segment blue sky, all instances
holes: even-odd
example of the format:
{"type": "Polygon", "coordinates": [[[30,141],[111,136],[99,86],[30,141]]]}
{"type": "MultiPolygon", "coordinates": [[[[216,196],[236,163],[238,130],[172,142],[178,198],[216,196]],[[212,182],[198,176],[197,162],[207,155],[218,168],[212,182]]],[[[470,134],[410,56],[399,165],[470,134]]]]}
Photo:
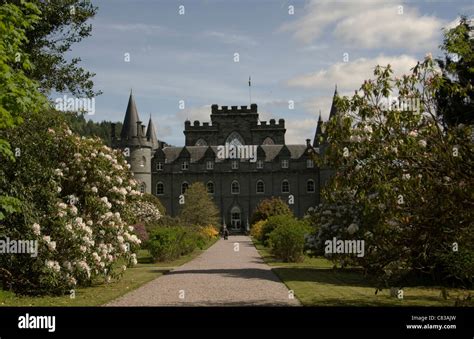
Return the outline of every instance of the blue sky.
{"type": "Polygon", "coordinates": [[[123,119],[131,87],[141,119],[147,123],[150,113],[157,128],[158,138],[174,145],[184,145],[184,119],[209,121],[210,105],[249,105],[248,76],[252,76],[252,101],[258,104],[262,120],[285,118],[287,127],[287,144],[304,143],[306,138],[312,138],[320,109],[324,120],[328,115],[335,84],[341,94],[351,94],[371,73],[376,64],[392,64],[398,74],[405,73],[427,54],[440,55],[441,29],[454,24],[461,13],[472,17],[474,6],[468,1],[279,1],[261,0],[205,1],[102,0],[92,2],[99,7],[97,16],[91,21],[93,27],[92,36],[75,45],[70,55],[82,57],[82,67],[96,73],[94,86],[104,92],[96,100],[95,115],[90,117],[95,121],[108,120],[119,121],[123,119]],[[185,101],[185,110],[178,109],[180,99],[185,101]],[[185,15],[178,14],[180,4],[184,6],[185,15]],[[294,101],[294,109],[289,109],[288,100],[294,101]],[[125,62],[125,53],[130,53],[130,62],[125,62]],[[239,53],[239,62],[234,62],[234,53],[239,53]],[[289,6],[294,6],[294,15],[289,14],[289,6]]]}

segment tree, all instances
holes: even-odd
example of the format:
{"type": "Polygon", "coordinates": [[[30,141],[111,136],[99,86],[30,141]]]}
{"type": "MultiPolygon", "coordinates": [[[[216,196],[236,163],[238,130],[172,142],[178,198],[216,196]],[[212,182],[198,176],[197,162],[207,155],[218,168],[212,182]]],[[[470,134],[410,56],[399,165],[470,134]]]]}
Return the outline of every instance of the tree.
{"type": "Polygon", "coordinates": [[[453,126],[462,123],[474,124],[474,28],[467,17],[462,17],[458,25],[451,29],[446,31],[444,40],[441,46],[442,50],[445,51],[444,59],[438,59],[437,62],[442,71],[442,81],[436,94],[438,109],[437,114],[443,118],[443,122],[448,126],[453,126]]]}
{"type": "MultiPolygon", "coordinates": [[[[39,82],[42,92],[48,95],[51,91],[62,92],[68,92],[77,97],[85,96],[90,97],[100,94],[100,92],[94,92],[92,78],[94,74],[87,71],[79,66],[81,59],[76,57],[68,60],[66,53],[71,50],[71,46],[91,34],[92,26],[86,22],[96,14],[97,9],[90,1],[78,0],[61,0],[49,1],[33,0],[32,2],[40,11],[41,20],[36,21],[34,25],[25,26],[26,42],[23,50],[30,55],[31,64],[35,65],[27,70],[26,76],[39,82]]],[[[16,4],[25,14],[29,13],[31,5],[25,6],[19,6],[24,2],[20,0],[0,0],[0,4],[16,4]]]]}
{"type": "Polygon", "coordinates": [[[184,203],[179,214],[181,220],[191,225],[197,225],[201,226],[212,225],[217,226],[219,223],[219,211],[209,195],[203,183],[199,182],[195,182],[189,186],[184,195],[184,203]]]}
{"type": "Polygon", "coordinates": [[[320,164],[337,170],[323,193],[324,202],[309,216],[315,229],[315,254],[322,254],[324,242],[335,237],[342,240],[365,240],[365,256],[359,257],[349,254],[328,254],[334,261],[360,265],[369,273],[380,279],[380,287],[403,285],[412,274],[429,278],[439,284],[457,283],[472,287],[474,272],[474,147],[471,139],[472,127],[459,125],[455,128],[443,129],[437,111],[436,95],[441,86],[446,86],[431,57],[427,57],[413,68],[411,73],[400,78],[394,78],[390,64],[386,67],[377,66],[374,71],[375,79],[367,80],[353,96],[338,98],[337,103],[340,113],[326,124],[328,149],[320,164]],[[393,102],[406,102],[400,110],[393,102]]]}
{"type": "Polygon", "coordinates": [[[271,198],[262,200],[257,206],[251,218],[251,223],[252,225],[257,222],[261,220],[265,220],[272,216],[279,215],[293,215],[293,214],[289,207],[282,199],[273,197],[271,198]]]}
{"type": "MultiPolygon", "coordinates": [[[[47,102],[38,90],[38,84],[26,75],[32,68],[30,56],[25,50],[25,46],[28,42],[26,34],[39,20],[39,12],[36,6],[29,3],[21,3],[21,5],[4,4],[0,6],[0,34],[1,38],[0,43],[0,132],[14,128],[22,123],[21,113],[40,109],[47,102]]],[[[13,197],[6,195],[0,189],[0,221],[11,213],[20,209],[20,202],[13,197]]],[[[11,145],[8,139],[0,137],[0,162],[15,162],[15,156],[22,150],[17,148],[15,154],[12,152],[11,145]]]]}

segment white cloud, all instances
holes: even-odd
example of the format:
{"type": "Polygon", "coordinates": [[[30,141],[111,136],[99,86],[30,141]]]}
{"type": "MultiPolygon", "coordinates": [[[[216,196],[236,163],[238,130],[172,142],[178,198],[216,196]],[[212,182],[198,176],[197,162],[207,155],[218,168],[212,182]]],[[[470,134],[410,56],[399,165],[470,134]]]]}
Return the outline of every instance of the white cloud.
{"type": "Polygon", "coordinates": [[[311,139],[312,143],[317,124],[317,119],[299,119],[297,120],[286,120],[285,123],[286,130],[285,140],[286,144],[305,144],[305,139],[311,139]]]}
{"type": "Polygon", "coordinates": [[[94,30],[108,30],[115,31],[115,33],[119,32],[124,33],[142,34],[149,35],[164,34],[168,35],[175,34],[177,33],[166,27],[158,25],[151,24],[135,23],[119,23],[121,24],[113,23],[93,23],[94,30]]]}
{"type": "Polygon", "coordinates": [[[207,31],[203,33],[203,37],[208,37],[218,41],[225,44],[237,45],[241,45],[256,46],[257,44],[256,40],[248,36],[240,34],[234,33],[223,32],[211,31],[207,31]]]}
{"type": "Polygon", "coordinates": [[[175,115],[178,121],[180,121],[184,123],[185,120],[190,120],[192,124],[195,120],[199,120],[201,122],[209,122],[210,120],[211,109],[211,105],[204,105],[202,106],[186,108],[182,110],[177,111],[175,115]]]}
{"type": "Polygon", "coordinates": [[[416,65],[417,60],[411,56],[403,55],[391,57],[382,55],[371,59],[361,58],[348,63],[342,62],[333,64],[329,68],[312,73],[301,75],[288,80],[287,86],[320,89],[325,89],[332,88],[336,84],[343,90],[353,91],[359,88],[363,81],[373,77],[373,72],[376,65],[386,66],[387,64],[391,65],[395,75],[398,76],[402,74],[408,73],[410,69],[416,65]]]}
{"type": "Polygon", "coordinates": [[[440,37],[443,20],[433,16],[421,15],[417,9],[407,4],[403,4],[403,14],[399,14],[399,4],[376,0],[345,2],[332,2],[319,0],[310,2],[305,9],[305,15],[291,22],[283,24],[280,28],[282,31],[291,32],[295,38],[307,44],[324,35],[329,35],[331,31],[333,36],[349,47],[353,46],[367,48],[404,48],[410,50],[421,50],[425,52],[436,47],[440,37]]]}

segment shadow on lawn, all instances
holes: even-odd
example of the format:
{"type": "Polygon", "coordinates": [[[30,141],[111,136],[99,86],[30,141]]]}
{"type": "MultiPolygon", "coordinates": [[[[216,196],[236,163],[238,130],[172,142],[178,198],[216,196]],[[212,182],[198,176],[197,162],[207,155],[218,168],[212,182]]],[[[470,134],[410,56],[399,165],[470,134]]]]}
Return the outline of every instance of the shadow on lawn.
{"type": "Polygon", "coordinates": [[[342,286],[373,287],[375,288],[375,284],[366,277],[364,277],[361,269],[356,268],[338,269],[336,270],[324,268],[303,268],[282,267],[278,268],[274,268],[273,271],[285,281],[289,281],[312,282],[342,286]]]}

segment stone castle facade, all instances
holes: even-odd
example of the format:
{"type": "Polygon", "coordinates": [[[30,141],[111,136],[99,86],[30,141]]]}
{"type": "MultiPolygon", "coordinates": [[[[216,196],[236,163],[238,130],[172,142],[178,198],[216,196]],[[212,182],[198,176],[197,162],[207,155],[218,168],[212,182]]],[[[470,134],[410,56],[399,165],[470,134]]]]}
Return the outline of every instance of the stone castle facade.
{"type": "MultiPolygon", "coordinates": [[[[134,98],[130,95],[122,129],[118,137],[113,124],[112,129],[113,147],[124,150],[135,177],[141,184],[141,191],[156,195],[165,207],[168,214],[175,216],[180,213],[180,197],[191,184],[198,181],[203,183],[221,212],[222,221],[234,232],[242,232],[249,228],[249,218],[262,198],[279,197],[288,204],[297,217],[303,217],[306,211],[320,202],[320,189],[330,175],[330,170],[318,168],[314,160],[325,147],[318,142],[322,133],[322,122],[319,118],[313,142],[308,138],[305,143],[292,145],[285,142],[285,119],[265,121],[259,121],[257,105],[243,106],[211,106],[210,122],[188,121],[184,122],[185,147],[172,147],[158,141],[151,116],[146,129],[140,120],[134,98]],[[256,157],[237,157],[228,149],[236,151],[252,149],[256,151],[256,157]],[[224,158],[221,151],[224,147],[227,151],[224,158]]],[[[329,116],[335,115],[334,102],[329,116]]]]}

